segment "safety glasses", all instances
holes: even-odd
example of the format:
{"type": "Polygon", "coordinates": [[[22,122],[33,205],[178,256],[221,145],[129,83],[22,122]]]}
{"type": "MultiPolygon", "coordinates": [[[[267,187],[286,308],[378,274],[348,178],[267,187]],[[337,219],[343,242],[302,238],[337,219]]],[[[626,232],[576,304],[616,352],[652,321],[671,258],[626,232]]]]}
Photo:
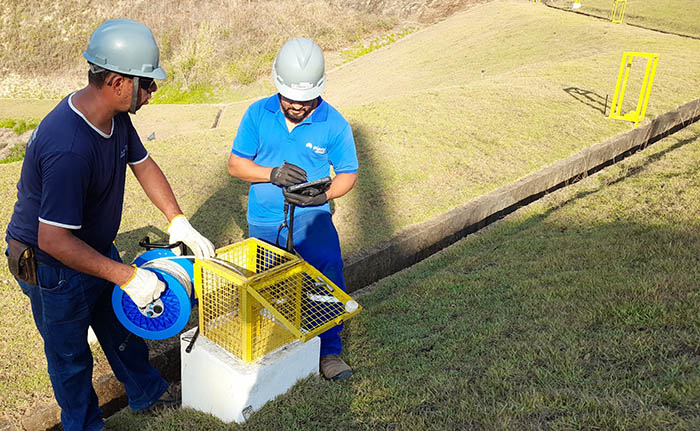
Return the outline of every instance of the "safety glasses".
{"type": "Polygon", "coordinates": [[[155,83],[153,78],[148,78],[140,77],[139,80],[139,87],[145,91],[149,91],[153,87],[155,83]]]}
{"type": "MultiPolygon", "coordinates": [[[[151,90],[151,88],[155,85],[154,78],[139,77],[139,87],[144,90],[147,91],[151,90]]],[[[111,86],[116,76],[113,76],[106,85],[111,86]]],[[[133,81],[134,77],[135,76],[125,75],[120,75],[125,78],[130,79],[133,81]]]]}

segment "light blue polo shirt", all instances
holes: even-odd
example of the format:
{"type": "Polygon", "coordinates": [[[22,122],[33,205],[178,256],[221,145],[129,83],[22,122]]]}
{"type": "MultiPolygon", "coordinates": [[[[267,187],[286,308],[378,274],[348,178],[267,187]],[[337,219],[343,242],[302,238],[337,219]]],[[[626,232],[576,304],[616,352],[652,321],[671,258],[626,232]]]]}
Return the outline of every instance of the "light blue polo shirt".
{"type": "MultiPolygon", "coordinates": [[[[252,160],[259,165],[267,167],[278,167],[286,161],[299,166],[307,172],[307,179],[311,181],[330,175],[332,166],[336,174],[357,172],[358,164],[354,139],[350,125],[339,112],[322,99],[312,114],[289,132],[279,103],[279,94],[254,102],[244,114],[233,142],[232,154],[252,160]]],[[[284,220],[282,188],[269,182],[252,183],[250,188],[247,219],[249,224],[262,225],[280,225],[284,220]]],[[[329,203],[316,207],[296,207],[295,216],[311,210],[322,210],[330,212],[329,203]]]]}

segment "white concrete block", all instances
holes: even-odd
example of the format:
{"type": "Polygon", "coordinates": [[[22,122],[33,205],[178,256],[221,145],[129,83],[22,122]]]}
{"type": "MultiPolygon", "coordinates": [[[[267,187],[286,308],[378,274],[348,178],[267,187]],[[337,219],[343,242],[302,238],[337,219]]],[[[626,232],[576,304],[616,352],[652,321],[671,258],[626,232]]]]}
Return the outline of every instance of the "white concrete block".
{"type": "Polygon", "coordinates": [[[195,327],[181,335],[182,406],[192,408],[212,415],[227,423],[233,422],[242,423],[255,411],[259,410],[265,403],[286,392],[298,381],[310,375],[317,375],[319,371],[320,339],[316,337],[305,343],[295,341],[269,354],[255,362],[246,364],[218,345],[200,334],[190,353],[184,352],[196,329],[195,327]]]}

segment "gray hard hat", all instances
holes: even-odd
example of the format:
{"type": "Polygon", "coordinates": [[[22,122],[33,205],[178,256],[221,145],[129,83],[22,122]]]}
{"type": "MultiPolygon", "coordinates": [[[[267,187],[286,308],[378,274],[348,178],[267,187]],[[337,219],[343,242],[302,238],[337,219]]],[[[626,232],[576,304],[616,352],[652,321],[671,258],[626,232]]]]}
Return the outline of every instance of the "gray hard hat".
{"type": "Polygon", "coordinates": [[[83,57],[89,62],[100,68],[122,74],[164,80],[168,75],[159,65],[159,50],[151,30],[144,24],[129,19],[111,19],[102,23],[91,35],[87,49],[83,53],[83,57]]]}
{"type": "Polygon", "coordinates": [[[283,45],[273,63],[273,77],[276,87],[282,96],[288,99],[296,101],[306,101],[316,99],[321,93],[326,80],[324,57],[321,48],[309,38],[295,38],[290,40],[283,45]]]}

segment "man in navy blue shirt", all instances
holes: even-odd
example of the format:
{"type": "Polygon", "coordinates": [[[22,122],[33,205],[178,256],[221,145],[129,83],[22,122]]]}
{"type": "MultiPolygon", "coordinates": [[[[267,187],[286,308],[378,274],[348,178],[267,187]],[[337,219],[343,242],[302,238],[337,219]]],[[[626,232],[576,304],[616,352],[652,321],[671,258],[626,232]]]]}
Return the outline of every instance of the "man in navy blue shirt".
{"type": "Polygon", "coordinates": [[[8,253],[12,271],[14,259],[13,250],[28,248],[35,254],[36,267],[19,272],[16,264],[13,273],[23,291],[30,299],[35,322],[44,342],[49,374],[65,430],[103,430],[104,424],[92,382],[93,359],[87,340],[88,325],[92,327],[117,378],[124,384],[131,408],[136,411],[150,410],[153,406],[177,402],[177,396],[148,360],[148,348],[143,340],[128,333],[115,316],[110,302],[114,284],[120,285],[138,306],[143,307],[159,297],[165,286],[152,271],[123,264],[113,243],[120,225],[127,164],[150,199],[171,222],[168,230],[171,242],[182,241],[200,258],[214,255],[213,245],[193,228],[184,216],[163,173],[141,143],[129,116],[147,103],[157,87],[153,79],[165,79],[166,73],[159,65],[159,51],[150,29],[141,23],[123,19],[105,21],[93,34],[83,55],[89,62],[89,85],[63,99],[42,121],[29,140],[18,186],[17,200],[7,231],[8,253]]]}
{"type": "MultiPolygon", "coordinates": [[[[351,127],[341,114],[320,97],[326,79],[323,52],[311,39],[295,38],[283,45],[274,62],[273,77],[279,93],[253,103],[242,117],[228,163],[229,173],[233,176],[252,183],[249,194],[247,221],[249,225],[249,235],[275,244],[279,239],[286,241],[287,231],[283,229],[278,238],[278,228],[284,221],[284,199],[296,205],[293,236],[295,249],[304,259],[344,290],[343,264],[338,236],[332,221],[328,201],[343,196],[353,188],[357,179],[358,162],[351,127]],[[286,192],[283,187],[331,176],[331,166],[335,175],[327,192],[312,196],[286,192]]],[[[341,350],[340,325],[321,334],[320,370],[325,377],[332,380],[342,380],[352,376],[352,370],[340,357],[341,350]]]]}

